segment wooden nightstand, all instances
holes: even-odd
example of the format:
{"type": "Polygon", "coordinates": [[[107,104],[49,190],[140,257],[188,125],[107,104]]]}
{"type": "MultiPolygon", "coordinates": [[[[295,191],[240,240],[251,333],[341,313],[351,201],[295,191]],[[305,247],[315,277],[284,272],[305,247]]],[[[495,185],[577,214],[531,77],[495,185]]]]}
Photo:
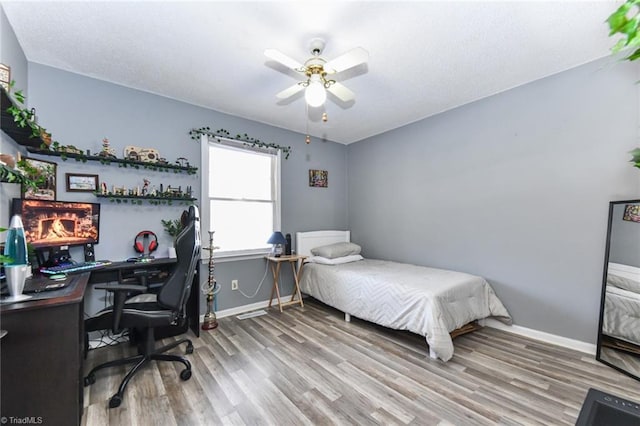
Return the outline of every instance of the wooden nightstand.
{"type": "Polygon", "coordinates": [[[300,291],[299,282],[303,266],[303,261],[308,256],[292,255],[279,257],[269,256],[266,257],[267,261],[271,264],[271,268],[273,277],[273,285],[269,301],[268,307],[271,307],[273,298],[274,291],[276,292],[280,313],[283,311],[283,307],[291,305],[298,304],[303,307],[304,305],[300,291]],[[290,301],[282,303],[278,283],[281,265],[287,261],[291,266],[294,279],[294,290],[290,301]]]}

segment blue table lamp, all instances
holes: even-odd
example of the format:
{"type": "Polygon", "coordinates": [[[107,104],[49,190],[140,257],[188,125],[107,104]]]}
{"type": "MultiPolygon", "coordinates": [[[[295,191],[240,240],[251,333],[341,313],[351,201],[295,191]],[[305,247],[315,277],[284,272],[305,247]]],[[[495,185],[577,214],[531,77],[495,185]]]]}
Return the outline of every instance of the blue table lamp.
{"type": "Polygon", "coordinates": [[[275,231],[268,240],[267,243],[273,245],[271,255],[275,257],[280,257],[283,252],[283,246],[287,243],[286,239],[283,234],[279,231],[275,231]]]}

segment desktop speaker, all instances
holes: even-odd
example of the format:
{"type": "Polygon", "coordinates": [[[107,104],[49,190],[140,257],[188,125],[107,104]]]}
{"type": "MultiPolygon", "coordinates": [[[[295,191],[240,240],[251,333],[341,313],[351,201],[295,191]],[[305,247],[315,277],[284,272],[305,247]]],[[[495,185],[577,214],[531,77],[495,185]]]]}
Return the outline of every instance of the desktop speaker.
{"type": "Polygon", "coordinates": [[[158,248],[158,239],[156,234],[151,231],[146,230],[138,233],[135,238],[134,243],[134,248],[136,252],[141,253],[150,253],[154,251],[158,248]]]}
{"type": "Polygon", "coordinates": [[[84,245],[84,258],[85,262],[91,262],[95,261],[95,258],[94,245],[90,243],[84,245]]]}

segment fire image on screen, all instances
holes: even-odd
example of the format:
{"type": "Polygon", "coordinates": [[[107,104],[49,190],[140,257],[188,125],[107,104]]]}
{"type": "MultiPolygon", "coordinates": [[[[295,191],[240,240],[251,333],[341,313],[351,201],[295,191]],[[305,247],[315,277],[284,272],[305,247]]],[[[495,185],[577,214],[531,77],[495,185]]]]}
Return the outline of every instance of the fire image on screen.
{"type": "Polygon", "coordinates": [[[13,199],[13,214],[20,214],[24,226],[26,241],[36,248],[80,245],[90,243],[98,243],[99,237],[99,224],[100,204],[90,203],[36,200],[13,199]]]}

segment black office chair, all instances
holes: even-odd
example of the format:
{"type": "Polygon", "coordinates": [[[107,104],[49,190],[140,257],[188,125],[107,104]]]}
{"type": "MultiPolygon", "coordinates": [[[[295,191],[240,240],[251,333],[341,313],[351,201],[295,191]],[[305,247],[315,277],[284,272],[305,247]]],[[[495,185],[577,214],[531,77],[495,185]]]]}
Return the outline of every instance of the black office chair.
{"type": "Polygon", "coordinates": [[[194,352],[192,342],[185,338],[160,348],[155,348],[154,329],[158,327],[173,326],[182,326],[186,320],[186,306],[195,272],[200,259],[201,247],[199,215],[197,207],[190,205],[186,219],[187,224],[175,240],[177,264],[169,277],[156,294],[140,294],[147,292],[147,286],[114,284],[94,287],[98,289],[104,289],[114,293],[114,304],[85,321],[85,332],[110,329],[117,333],[125,329],[133,330],[140,338],[138,345],[138,355],[105,363],[94,367],[84,379],[85,387],[95,383],[95,372],[108,367],[136,363],[123,379],[116,394],[110,399],[109,407],[114,408],[120,406],[126,386],[138,370],[151,360],[180,362],[186,367],[180,374],[181,380],[188,380],[191,376],[191,366],[189,361],[180,355],[163,353],[183,343],[187,343],[186,354],[194,352]],[[131,297],[132,293],[138,295],[131,297]]]}

